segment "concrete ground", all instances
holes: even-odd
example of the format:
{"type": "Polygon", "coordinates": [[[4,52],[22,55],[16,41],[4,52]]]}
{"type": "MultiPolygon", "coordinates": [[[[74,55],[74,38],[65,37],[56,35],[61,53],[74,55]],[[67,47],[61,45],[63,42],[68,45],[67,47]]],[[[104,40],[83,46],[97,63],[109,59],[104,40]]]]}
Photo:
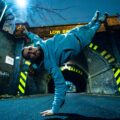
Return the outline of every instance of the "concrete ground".
{"type": "Polygon", "coordinates": [[[59,114],[53,116],[43,117],[38,113],[45,110],[46,110],[50,108],[53,100],[53,95],[49,94],[50,95],[38,95],[34,96],[17,98],[1,99],[0,102],[0,120],[109,120],[107,119],[116,120],[116,119],[120,120],[120,96],[110,96],[108,95],[104,96],[96,95],[82,94],[72,93],[68,93],[66,97],[66,102],[62,108],[61,109],[59,114]]]}

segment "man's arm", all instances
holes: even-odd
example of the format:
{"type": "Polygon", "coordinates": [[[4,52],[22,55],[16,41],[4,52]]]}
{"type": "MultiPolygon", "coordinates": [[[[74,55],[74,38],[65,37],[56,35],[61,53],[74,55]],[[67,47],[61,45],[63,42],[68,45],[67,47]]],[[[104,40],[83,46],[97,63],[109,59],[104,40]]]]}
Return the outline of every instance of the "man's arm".
{"type": "Polygon", "coordinates": [[[58,68],[60,67],[55,67],[51,69],[51,73],[53,80],[54,78],[55,87],[54,102],[53,100],[52,109],[50,110],[46,110],[48,111],[41,112],[42,116],[53,115],[53,114],[58,113],[59,110],[62,106],[65,100],[66,90],[66,86],[65,81],[60,69],[58,68]]]}
{"type": "Polygon", "coordinates": [[[38,35],[31,32],[28,32],[26,28],[23,32],[25,36],[29,39],[31,39],[29,40],[35,44],[33,45],[39,44],[39,41],[42,40],[38,35]]]}
{"type": "Polygon", "coordinates": [[[53,67],[51,74],[52,72],[52,77],[54,81],[55,87],[54,102],[53,100],[52,110],[55,114],[56,113],[59,111],[60,107],[62,107],[63,102],[64,103],[66,91],[66,86],[64,78],[62,73],[59,67],[55,67],[54,69],[53,67]]]}

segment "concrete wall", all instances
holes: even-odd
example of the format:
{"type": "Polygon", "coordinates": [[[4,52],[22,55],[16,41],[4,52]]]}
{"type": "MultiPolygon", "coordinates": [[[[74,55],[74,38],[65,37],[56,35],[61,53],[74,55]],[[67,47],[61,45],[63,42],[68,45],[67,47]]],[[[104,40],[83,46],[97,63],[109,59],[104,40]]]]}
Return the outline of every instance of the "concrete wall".
{"type": "MultiPolygon", "coordinates": [[[[10,91],[8,90],[9,88],[9,84],[13,79],[14,65],[4,62],[6,61],[6,56],[8,56],[14,59],[15,55],[14,57],[14,52],[15,42],[13,41],[13,37],[10,35],[1,31],[0,32],[0,94],[6,94],[10,91]]],[[[10,62],[10,60],[7,60],[11,63],[12,61],[10,62]]]]}

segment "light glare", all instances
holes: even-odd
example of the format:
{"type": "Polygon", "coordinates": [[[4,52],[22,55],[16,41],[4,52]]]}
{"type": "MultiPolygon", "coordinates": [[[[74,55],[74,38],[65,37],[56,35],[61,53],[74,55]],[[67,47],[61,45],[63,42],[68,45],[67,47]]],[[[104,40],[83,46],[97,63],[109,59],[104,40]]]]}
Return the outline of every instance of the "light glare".
{"type": "Polygon", "coordinates": [[[22,8],[25,8],[26,6],[26,0],[17,0],[17,5],[22,8]]]}

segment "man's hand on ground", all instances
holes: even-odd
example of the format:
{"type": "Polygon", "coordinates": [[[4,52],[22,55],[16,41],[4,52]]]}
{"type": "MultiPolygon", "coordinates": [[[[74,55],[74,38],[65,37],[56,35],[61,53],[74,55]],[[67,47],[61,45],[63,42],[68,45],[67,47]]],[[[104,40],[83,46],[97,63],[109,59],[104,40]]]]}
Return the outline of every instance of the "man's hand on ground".
{"type": "Polygon", "coordinates": [[[47,116],[54,115],[53,111],[50,109],[51,110],[47,110],[39,113],[43,116],[47,116]]]}

